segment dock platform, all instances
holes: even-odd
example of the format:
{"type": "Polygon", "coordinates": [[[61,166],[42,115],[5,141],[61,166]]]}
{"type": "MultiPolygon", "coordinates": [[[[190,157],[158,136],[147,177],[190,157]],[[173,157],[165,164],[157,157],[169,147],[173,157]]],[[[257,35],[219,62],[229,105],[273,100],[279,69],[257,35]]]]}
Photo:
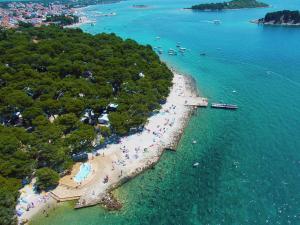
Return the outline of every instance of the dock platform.
{"type": "Polygon", "coordinates": [[[195,97],[190,97],[192,98],[187,98],[185,102],[186,107],[187,106],[200,107],[207,107],[208,105],[208,100],[207,98],[199,97],[193,98],[195,97]]]}

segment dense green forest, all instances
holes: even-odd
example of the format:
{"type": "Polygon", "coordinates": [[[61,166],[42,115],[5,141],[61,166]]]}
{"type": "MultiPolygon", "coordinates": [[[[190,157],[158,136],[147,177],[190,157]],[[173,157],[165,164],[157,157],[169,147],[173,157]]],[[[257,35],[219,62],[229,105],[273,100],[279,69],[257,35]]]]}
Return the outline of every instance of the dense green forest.
{"type": "Polygon", "coordinates": [[[289,23],[290,24],[300,24],[300,12],[298,11],[282,10],[284,11],[271,12],[266,14],[264,18],[258,20],[258,23],[262,23],[277,24],[289,23]]]}
{"type": "Polygon", "coordinates": [[[131,39],[123,40],[113,34],[99,34],[94,36],[83,32],[79,29],[65,29],[54,26],[35,28],[20,28],[16,30],[0,30],[0,164],[0,224],[7,225],[16,222],[13,218],[15,206],[22,180],[30,180],[34,175],[38,178],[37,187],[40,191],[57,185],[58,175],[73,166],[72,154],[91,150],[96,136],[102,135],[101,141],[108,140],[113,135],[125,135],[133,128],[137,128],[143,125],[154,110],[158,109],[169,93],[173,75],[166,65],[162,63],[150,46],[141,46],[131,39]],[[109,123],[104,126],[99,126],[99,118],[104,114],[108,115],[109,123]]]}
{"type": "Polygon", "coordinates": [[[257,0],[233,0],[228,2],[214,3],[207,3],[195,5],[191,7],[191,9],[196,10],[204,10],[202,11],[209,10],[215,10],[234,9],[251,8],[268,7],[268,5],[264,3],[256,1],[257,0]]]}

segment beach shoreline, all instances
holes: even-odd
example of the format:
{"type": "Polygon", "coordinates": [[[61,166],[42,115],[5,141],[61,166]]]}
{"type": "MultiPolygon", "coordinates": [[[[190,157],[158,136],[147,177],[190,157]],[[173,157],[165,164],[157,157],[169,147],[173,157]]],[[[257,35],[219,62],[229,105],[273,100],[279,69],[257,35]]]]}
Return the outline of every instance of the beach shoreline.
{"type": "MultiPolygon", "coordinates": [[[[75,207],[77,209],[96,205],[100,203],[101,204],[106,205],[106,200],[105,200],[108,195],[112,195],[111,192],[132,179],[141,174],[147,170],[154,167],[159,161],[165,150],[169,149],[176,151],[177,146],[184,132],[184,130],[188,123],[193,113],[196,108],[190,106],[186,108],[185,114],[181,118],[180,126],[178,126],[178,132],[174,132],[171,136],[169,136],[170,139],[168,143],[164,145],[161,145],[158,147],[156,155],[152,155],[152,158],[148,160],[145,164],[138,167],[129,174],[123,177],[109,187],[95,198],[91,198],[91,194],[82,195],[75,207]],[[89,200],[87,203],[87,199],[89,200]],[[86,202],[83,204],[81,203],[86,202]]],[[[198,96],[198,92],[195,81],[192,77],[184,75],[180,75],[172,69],[171,69],[175,76],[180,76],[184,78],[188,88],[191,92],[190,93],[196,97],[198,96]]],[[[118,205],[118,202],[115,203],[118,205]]]]}
{"type": "MultiPolygon", "coordinates": [[[[47,208],[56,207],[56,203],[69,200],[78,200],[75,208],[79,208],[91,206],[101,203],[105,205],[105,200],[111,191],[148,169],[154,166],[159,160],[166,148],[175,150],[192,114],[196,107],[188,104],[190,100],[198,97],[198,92],[194,81],[191,77],[179,74],[172,69],[174,75],[173,84],[166,102],[157,114],[149,118],[144,130],[140,133],[135,134],[122,138],[120,144],[112,144],[103,149],[98,150],[97,155],[90,155],[88,162],[92,165],[93,172],[87,180],[79,185],[75,185],[72,177],[75,172],[62,178],[57,188],[50,192],[46,193],[50,200],[35,203],[35,207],[24,211],[22,215],[18,217],[19,224],[26,223],[34,217],[42,212],[48,215],[47,208]],[[107,178],[107,182],[103,181],[107,178]]],[[[35,202],[42,196],[36,195],[32,195],[28,202],[35,202]]],[[[16,209],[20,208],[20,204],[18,204],[16,209]]],[[[22,197],[26,197],[25,193],[22,197]]]]}
{"type": "Polygon", "coordinates": [[[86,16],[84,12],[89,6],[84,6],[86,7],[74,8],[75,11],[74,14],[79,17],[79,21],[80,22],[69,25],[64,26],[64,28],[77,28],[81,26],[82,25],[87,24],[91,24],[96,22],[96,21],[91,19],[87,16],[86,16]]]}

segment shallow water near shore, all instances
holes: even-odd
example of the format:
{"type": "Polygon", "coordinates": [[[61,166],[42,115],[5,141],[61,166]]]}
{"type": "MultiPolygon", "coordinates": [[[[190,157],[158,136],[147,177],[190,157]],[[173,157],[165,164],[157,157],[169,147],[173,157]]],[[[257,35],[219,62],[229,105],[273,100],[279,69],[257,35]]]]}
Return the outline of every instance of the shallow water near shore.
{"type": "Polygon", "coordinates": [[[55,225],[130,224],[300,224],[300,106],[300,28],[260,26],[247,22],[262,17],[266,12],[284,9],[300,9],[300,2],[295,0],[266,0],[273,8],[261,9],[231,10],[223,12],[200,13],[179,9],[202,1],[190,0],[138,0],[105,5],[91,6],[86,9],[87,14],[116,12],[117,16],[105,17],[92,17],[97,20],[96,26],[83,25],[82,29],[93,34],[101,32],[113,32],[124,38],[131,38],[143,44],[162,47],[165,52],[161,58],[179,71],[194,76],[201,94],[213,102],[221,101],[239,105],[238,111],[229,111],[208,109],[199,109],[190,121],[179,144],[177,152],[166,152],[153,170],[150,169],[113,192],[125,206],[118,212],[108,212],[99,206],[74,211],[67,203],[53,211],[48,218],[41,216],[34,219],[31,224],[55,225]],[[188,50],[184,56],[168,56],[166,53],[169,48],[175,49],[177,41],[188,50]],[[150,5],[147,9],[131,8],[136,4],[150,5]],[[213,19],[222,20],[220,25],[212,24],[213,19]],[[199,167],[193,168],[194,162],[199,162],[199,167]],[[207,53],[202,57],[200,53],[207,53]],[[191,144],[194,139],[197,143],[191,144]]]}

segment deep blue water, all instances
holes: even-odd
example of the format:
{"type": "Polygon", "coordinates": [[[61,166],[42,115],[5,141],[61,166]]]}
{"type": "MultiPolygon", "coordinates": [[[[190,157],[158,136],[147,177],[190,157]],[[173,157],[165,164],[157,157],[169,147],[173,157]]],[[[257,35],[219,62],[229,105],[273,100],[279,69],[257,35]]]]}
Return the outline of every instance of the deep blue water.
{"type": "Polygon", "coordinates": [[[34,224],[206,224],[300,224],[300,53],[300,28],[259,26],[248,21],[263,17],[266,12],[284,9],[300,9],[300,2],[296,0],[267,0],[273,7],[265,9],[250,9],[219,12],[194,12],[181,9],[202,1],[192,0],[145,0],[133,1],[129,0],[114,4],[93,6],[86,9],[86,13],[97,21],[95,26],[83,25],[82,29],[93,34],[104,32],[113,32],[124,38],[132,38],[140,43],[163,47],[165,51],[170,48],[175,48],[177,41],[189,50],[184,56],[169,56],[164,54],[160,57],[169,64],[182,72],[193,76],[202,95],[208,97],[210,102],[218,101],[239,104],[238,112],[207,109],[200,109],[191,120],[180,143],[176,153],[166,152],[154,170],[150,170],[116,190],[115,194],[124,204],[124,208],[119,212],[107,212],[100,207],[96,207],[75,211],[66,205],[58,209],[47,218],[39,218],[34,224]],[[96,12],[116,12],[118,16],[108,17],[94,17],[96,12]],[[135,9],[130,6],[136,4],[150,5],[150,9],[135,9]],[[222,20],[219,26],[210,22],[215,19],[222,20]],[[201,163],[198,168],[191,167],[195,161],[201,163]],[[192,139],[198,140],[196,146],[191,143],[192,139]],[[160,36],[161,40],[156,40],[155,36],[160,36]],[[207,56],[200,56],[204,51],[207,56]]]}

